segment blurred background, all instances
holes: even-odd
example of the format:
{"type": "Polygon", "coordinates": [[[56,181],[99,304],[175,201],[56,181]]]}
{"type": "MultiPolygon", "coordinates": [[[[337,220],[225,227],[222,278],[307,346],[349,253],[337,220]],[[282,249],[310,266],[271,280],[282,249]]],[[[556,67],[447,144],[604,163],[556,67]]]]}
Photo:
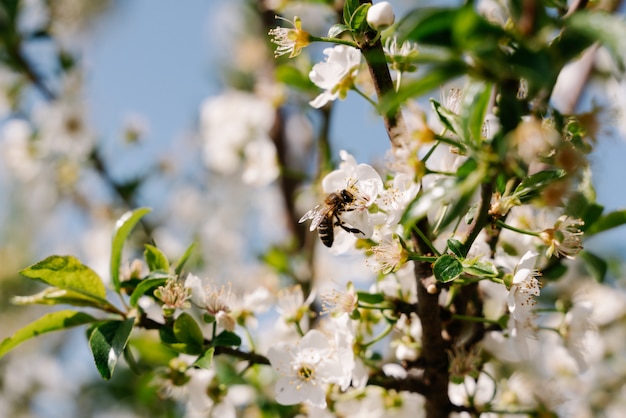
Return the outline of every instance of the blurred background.
{"type": "MultiPolygon", "coordinates": [[[[0,339],[4,339],[29,321],[41,315],[44,309],[11,305],[11,296],[35,293],[37,286],[19,277],[17,271],[51,254],[74,254],[107,279],[111,233],[115,219],[127,209],[145,206],[154,208],[139,233],[151,236],[167,255],[176,260],[193,240],[199,243],[192,263],[198,274],[238,281],[244,287],[247,274],[266,275],[256,256],[286,236],[275,185],[243,186],[234,175],[212,176],[202,158],[201,108],[206,100],[245,83],[246,73],[274,57],[252,2],[219,0],[158,1],[68,0],[52,1],[22,0],[18,30],[32,35],[20,46],[38,80],[34,83],[16,82],[15,56],[0,68],[0,89],[4,91],[0,134],[0,339]],[[27,142],[36,136],[41,145],[37,154],[27,142]],[[211,263],[208,254],[222,263],[211,263]],[[45,26],[52,19],[56,26],[45,26]]],[[[84,417],[179,416],[181,406],[160,397],[157,389],[122,367],[111,382],[100,382],[82,329],[29,341],[0,360],[0,417],[84,417]]],[[[602,106],[596,146],[591,158],[598,199],[609,211],[626,207],[626,193],[622,184],[626,171],[626,83],[597,76],[583,94],[578,110],[585,112],[602,106]]],[[[352,93],[335,105],[330,137],[333,157],[343,148],[351,152],[359,162],[381,163],[388,147],[384,128],[367,103],[352,93]]],[[[626,257],[626,242],[623,227],[588,241],[586,247],[613,260],[611,275],[621,274],[620,257],[626,257]]],[[[305,142],[320,126],[312,111],[305,117],[290,117],[290,129],[305,142]]],[[[311,13],[316,3],[304,3],[285,13],[285,18],[311,13]]],[[[317,14],[322,34],[332,23],[332,15],[317,14]]],[[[599,50],[595,66],[606,74],[607,59],[599,50]]],[[[415,2],[392,1],[399,15],[415,2]]],[[[362,271],[352,270],[344,274],[358,278],[362,271]]]]}

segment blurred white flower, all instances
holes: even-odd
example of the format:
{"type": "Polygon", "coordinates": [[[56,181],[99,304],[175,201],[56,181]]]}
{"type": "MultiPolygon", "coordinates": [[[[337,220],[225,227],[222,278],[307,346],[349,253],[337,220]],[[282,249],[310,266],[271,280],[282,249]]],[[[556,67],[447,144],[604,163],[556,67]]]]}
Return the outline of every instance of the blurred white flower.
{"type": "Polygon", "coordinates": [[[313,101],[309,102],[312,107],[316,108],[320,108],[329,102],[338,99],[336,98],[344,99],[348,91],[352,88],[356,74],[360,65],[361,58],[361,54],[359,50],[352,47],[342,45],[338,45],[333,48],[327,48],[322,52],[327,56],[326,61],[314,65],[309,75],[312,82],[325,91],[316,97],[313,101]]]}
{"type": "Polygon", "coordinates": [[[271,103],[252,94],[236,91],[230,91],[218,96],[207,99],[201,106],[200,125],[202,137],[204,141],[203,158],[208,167],[221,174],[232,174],[244,167],[243,179],[246,183],[258,185],[267,184],[274,180],[278,175],[278,169],[275,146],[268,134],[275,121],[275,110],[271,103]]]}
{"type": "Polygon", "coordinates": [[[41,164],[36,157],[36,148],[34,142],[31,141],[33,134],[32,128],[28,122],[22,119],[10,119],[4,123],[0,129],[0,147],[2,160],[6,165],[19,180],[26,181],[33,179],[41,168],[41,164]]]}

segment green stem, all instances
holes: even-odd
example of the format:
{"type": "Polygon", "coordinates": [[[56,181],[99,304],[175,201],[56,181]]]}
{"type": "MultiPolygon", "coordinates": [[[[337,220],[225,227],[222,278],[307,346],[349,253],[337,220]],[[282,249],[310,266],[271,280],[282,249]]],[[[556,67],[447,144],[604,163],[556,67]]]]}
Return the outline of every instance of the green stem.
{"type": "Polygon", "coordinates": [[[429,248],[432,252],[434,254],[438,257],[441,255],[432,243],[420,229],[415,225],[413,228],[413,230],[420,238],[429,248]]]}
{"type": "Polygon", "coordinates": [[[305,334],[299,322],[300,321],[295,321],[297,322],[294,322],[297,331],[300,336],[303,337],[305,334]]]}
{"type": "Polygon", "coordinates": [[[351,89],[357,93],[367,101],[376,109],[378,109],[378,104],[375,102],[369,97],[359,89],[355,86],[353,85],[351,89]]]}
{"type": "Polygon", "coordinates": [[[340,44],[353,47],[358,48],[357,42],[337,38],[319,37],[314,36],[310,35],[308,39],[312,42],[325,42],[329,43],[340,44]]]}
{"type": "Polygon", "coordinates": [[[408,259],[411,260],[415,261],[432,262],[436,262],[438,258],[439,257],[431,256],[423,256],[417,253],[410,252],[408,255],[408,259]]]}
{"type": "Polygon", "coordinates": [[[367,348],[376,343],[384,338],[392,331],[394,326],[392,324],[388,324],[386,328],[377,336],[372,340],[362,345],[363,348],[367,348]]]}
{"type": "Polygon", "coordinates": [[[496,220],[495,222],[497,226],[502,227],[500,228],[508,229],[515,232],[527,235],[538,237],[540,236],[540,234],[535,232],[520,229],[512,226],[505,223],[500,220],[496,220]]]}
{"type": "Polygon", "coordinates": [[[452,314],[452,319],[454,319],[468,322],[485,323],[490,324],[494,324],[498,325],[500,323],[496,320],[488,319],[487,318],[471,316],[467,315],[456,314],[452,314]]]}

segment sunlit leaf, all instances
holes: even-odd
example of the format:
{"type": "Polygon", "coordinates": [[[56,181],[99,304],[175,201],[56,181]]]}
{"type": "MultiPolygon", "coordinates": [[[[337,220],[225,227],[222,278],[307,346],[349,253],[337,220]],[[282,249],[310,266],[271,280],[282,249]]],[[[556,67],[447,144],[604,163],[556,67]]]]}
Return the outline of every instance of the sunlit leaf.
{"type": "Polygon", "coordinates": [[[146,279],[140,282],[132,293],[129,301],[130,305],[135,307],[141,297],[150,291],[159,287],[165,284],[168,278],[149,278],[151,279],[146,279]]]}
{"type": "Polygon", "coordinates": [[[185,265],[192,253],[195,247],[195,243],[193,243],[189,245],[184,253],[176,263],[175,266],[174,271],[176,275],[180,275],[185,265]]]}
{"type": "Polygon", "coordinates": [[[16,296],[11,299],[12,303],[19,305],[39,304],[48,305],[69,304],[67,305],[86,307],[93,307],[99,309],[106,309],[112,306],[107,301],[77,292],[69,290],[51,287],[45,289],[37,294],[25,296],[16,296]]]}
{"type": "Polygon", "coordinates": [[[214,347],[211,347],[203,353],[193,364],[194,366],[205,369],[210,369],[212,362],[215,349],[214,347]]]}
{"type": "Polygon", "coordinates": [[[120,279],[119,277],[122,253],[124,245],[131,231],[141,218],[152,210],[148,208],[140,208],[133,211],[128,211],[117,221],[114,232],[112,242],[110,269],[111,278],[115,291],[119,293],[120,287],[120,279]]]}
{"type": "Polygon", "coordinates": [[[144,258],[151,272],[152,271],[160,270],[163,271],[169,271],[169,262],[166,256],[161,250],[154,246],[149,244],[145,244],[144,258]]]}
{"type": "Polygon", "coordinates": [[[106,290],[100,277],[91,269],[80,262],[77,258],[70,256],[59,256],[53,255],[31,266],[20,271],[22,275],[29,278],[38,280],[55,287],[80,293],[94,298],[103,299],[106,297],[106,290]]]}
{"type": "Polygon", "coordinates": [[[73,327],[82,325],[96,321],[94,317],[85,313],[71,310],[62,310],[47,314],[25,326],[16,332],[11,336],[3,340],[0,344],[0,358],[23,342],[29,339],[45,333],[62,330],[73,327]]]}

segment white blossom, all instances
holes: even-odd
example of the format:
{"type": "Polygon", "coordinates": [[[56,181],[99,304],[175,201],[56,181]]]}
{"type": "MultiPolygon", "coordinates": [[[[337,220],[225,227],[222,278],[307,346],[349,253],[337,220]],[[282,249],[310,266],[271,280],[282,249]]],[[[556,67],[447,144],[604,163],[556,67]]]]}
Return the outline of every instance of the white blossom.
{"type": "Polygon", "coordinates": [[[330,383],[340,384],[345,382],[345,373],[337,351],[332,341],[323,333],[317,330],[310,330],[302,339],[295,344],[280,342],[270,348],[267,355],[273,368],[278,372],[279,378],[275,387],[276,401],[281,404],[290,405],[303,402],[309,405],[321,408],[326,408],[326,386],[330,383]]]}
{"type": "Polygon", "coordinates": [[[339,98],[344,99],[348,91],[353,85],[353,80],[359,68],[361,59],[361,54],[359,50],[352,47],[342,45],[338,45],[333,48],[326,48],[323,52],[327,57],[325,61],[314,65],[309,75],[312,82],[325,91],[316,97],[313,101],[309,102],[312,107],[316,108],[320,108],[329,102],[339,98]]]}
{"type": "Polygon", "coordinates": [[[540,284],[537,278],[539,274],[535,267],[536,260],[539,254],[533,251],[529,251],[522,256],[514,271],[513,281],[509,293],[507,300],[509,310],[516,321],[522,323],[525,327],[532,320],[534,304],[536,304],[535,297],[540,295],[540,284]]]}

